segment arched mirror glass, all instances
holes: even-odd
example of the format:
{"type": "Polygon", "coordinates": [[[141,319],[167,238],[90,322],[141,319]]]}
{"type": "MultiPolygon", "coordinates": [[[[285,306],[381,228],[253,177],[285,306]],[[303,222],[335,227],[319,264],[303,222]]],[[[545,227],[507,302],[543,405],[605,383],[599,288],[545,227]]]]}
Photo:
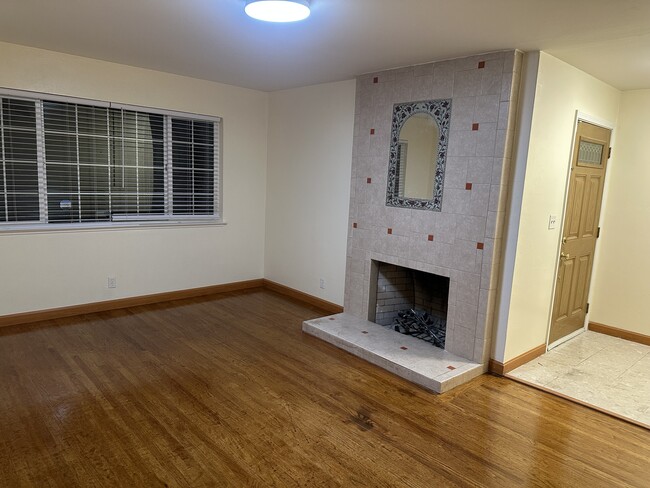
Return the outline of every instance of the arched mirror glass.
{"type": "Polygon", "coordinates": [[[394,106],[391,136],[391,142],[386,204],[390,206],[424,209],[440,211],[441,206],[451,107],[451,100],[435,100],[420,102],[398,104],[394,106]]]}

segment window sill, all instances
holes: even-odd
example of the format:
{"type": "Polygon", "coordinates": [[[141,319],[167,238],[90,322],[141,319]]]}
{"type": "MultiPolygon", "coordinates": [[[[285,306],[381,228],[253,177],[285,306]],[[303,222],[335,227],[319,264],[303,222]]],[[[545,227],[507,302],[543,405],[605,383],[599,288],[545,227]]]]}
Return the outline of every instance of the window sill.
{"type": "Polygon", "coordinates": [[[193,227],[200,227],[223,226],[227,225],[226,221],[213,219],[195,219],[191,220],[142,221],[111,222],[60,224],[36,224],[24,225],[16,224],[0,226],[0,235],[27,234],[44,234],[66,232],[109,231],[166,228],[193,227]]]}

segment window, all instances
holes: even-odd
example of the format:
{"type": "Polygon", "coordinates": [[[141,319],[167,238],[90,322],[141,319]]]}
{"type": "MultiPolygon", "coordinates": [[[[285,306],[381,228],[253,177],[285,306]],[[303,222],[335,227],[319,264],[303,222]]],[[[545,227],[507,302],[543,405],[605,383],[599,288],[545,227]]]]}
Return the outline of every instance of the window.
{"type": "Polygon", "coordinates": [[[30,226],[65,224],[83,225],[88,224],[103,225],[121,222],[220,220],[219,189],[219,139],[220,119],[102,104],[79,103],[65,99],[34,99],[0,95],[0,227],[6,229],[19,224],[30,226]]]}

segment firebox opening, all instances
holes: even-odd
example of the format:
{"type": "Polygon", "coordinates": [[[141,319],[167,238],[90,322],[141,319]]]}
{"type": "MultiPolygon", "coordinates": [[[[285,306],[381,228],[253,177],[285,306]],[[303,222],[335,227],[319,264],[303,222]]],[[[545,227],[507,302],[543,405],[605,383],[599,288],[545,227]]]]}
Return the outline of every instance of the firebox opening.
{"type": "Polygon", "coordinates": [[[449,289],[450,278],[377,261],[372,261],[369,313],[369,320],[383,326],[388,327],[401,333],[413,336],[429,342],[435,346],[444,349],[445,345],[449,289]]]}

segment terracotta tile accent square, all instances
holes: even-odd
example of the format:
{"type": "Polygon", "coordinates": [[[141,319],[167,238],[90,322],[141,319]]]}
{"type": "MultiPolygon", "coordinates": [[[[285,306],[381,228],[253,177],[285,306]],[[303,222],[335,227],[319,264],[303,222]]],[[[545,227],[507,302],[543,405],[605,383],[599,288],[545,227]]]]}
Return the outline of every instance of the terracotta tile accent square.
{"type": "Polygon", "coordinates": [[[448,367],[447,365],[447,369],[452,370],[452,371],[456,369],[454,366],[449,365],[448,367]]]}
{"type": "Polygon", "coordinates": [[[353,228],[357,228],[357,223],[355,223],[357,222],[353,223],[353,228]]]}
{"type": "Polygon", "coordinates": [[[430,234],[429,236],[428,234],[428,241],[432,241],[434,240],[434,236],[430,234]]]}
{"type": "Polygon", "coordinates": [[[472,131],[478,131],[479,129],[479,123],[473,123],[472,126],[472,131]]]}
{"type": "Polygon", "coordinates": [[[477,249],[479,250],[483,250],[484,248],[484,243],[479,242],[478,244],[477,242],[477,249]]]}
{"type": "Polygon", "coordinates": [[[387,230],[387,234],[392,235],[392,228],[388,228],[387,230]]]}
{"type": "Polygon", "coordinates": [[[408,347],[402,346],[399,348],[403,350],[408,350],[408,347]]]}
{"type": "Polygon", "coordinates": [[[371,129],[370,130],[370,134],[373,135],[375,134],[375,129],[373,128],[371,129]]]}
{"type": "Polygon", "coordinates": [[[379,78],[378,77],[374,77],[373,79],[373,83],[376,84],[379,82],[379,78]]]}
{"type": "Polygon", "coordinates": [[[482,69],[485,68],[485,61],[480,61],[478,64],[478,69],[482,69]]]}
{"type": "Polygon", "coordinates": [[[367,180],[367,184],[371,184],[372,180],[372,178],[368,177],[367,180]]]}
{"type": "Polygon", "coordinates": [[[468,190],[472,190],[472,183],[468,183],[470,182],[466,183],[465,189],[468,190]]]}

